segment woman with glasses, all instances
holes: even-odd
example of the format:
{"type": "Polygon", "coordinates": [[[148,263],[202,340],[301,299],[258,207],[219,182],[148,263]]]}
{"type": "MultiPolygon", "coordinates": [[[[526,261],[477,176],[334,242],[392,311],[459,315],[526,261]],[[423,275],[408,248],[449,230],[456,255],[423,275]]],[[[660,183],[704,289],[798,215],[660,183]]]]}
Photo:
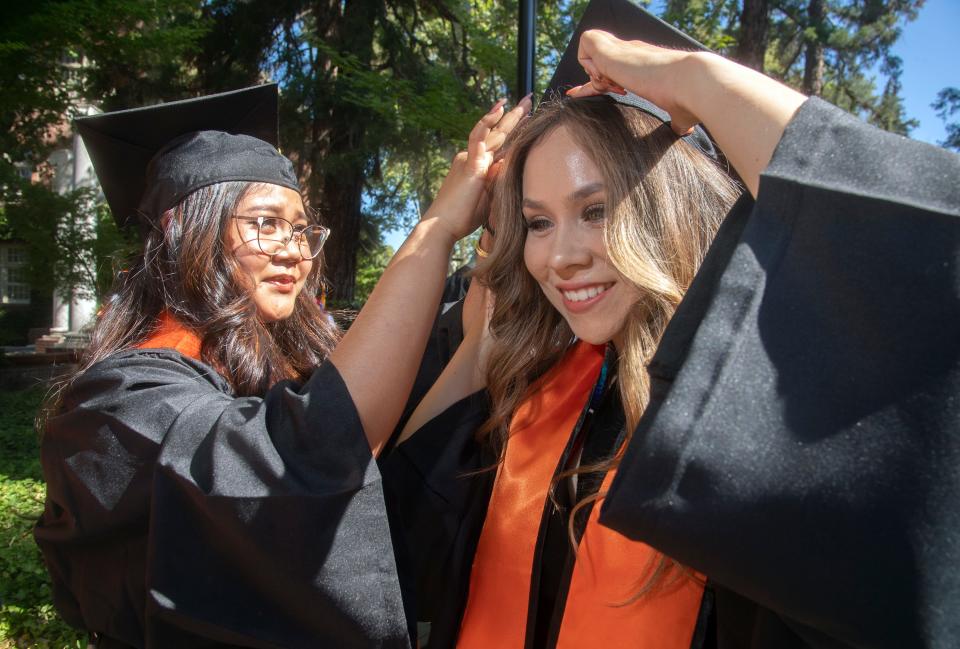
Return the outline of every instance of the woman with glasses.
{"type": "Polygon", "coordinates": [[[110,205],[119,220],[136,212],[145,235],[143,251],[119,279],[111,303],[96,324],[79,370],[51,401],[43,429],[42,462],[48,486],[46,509],[34,532],[51,573],[56,607],[69,623],[89,631],[100,647],[408,647],[409,636],[375,457],[390,435],[405,404],[431,325],[453,243],[476,227],[474,212],[495,149],[529,107],[525,102],[508,112],[498,102],[471,132],[468,153],[459,154],[434,204],[401,247],[347,334],[340,335],[317,307],[323,245],[329,233],[303,204],[293,164],[274,147],[277,99],[275,85],[93,117],[78,123],[110,205]]]}

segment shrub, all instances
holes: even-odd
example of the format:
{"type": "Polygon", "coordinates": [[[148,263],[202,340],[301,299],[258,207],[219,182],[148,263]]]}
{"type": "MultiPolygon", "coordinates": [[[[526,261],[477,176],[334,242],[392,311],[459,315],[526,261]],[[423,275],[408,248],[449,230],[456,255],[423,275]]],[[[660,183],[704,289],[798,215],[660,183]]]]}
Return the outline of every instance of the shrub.
{"type": "Polygon", "coordinates": [[[78,648],[87,646],[84,634],[70,627],[60,620],[51,603],[50,583],[38,549],[32,538],[32,526],[43,509],[44,487],[40,470],[38,440],[33,427],[33,421],[43,395],[42,389],[0,393],[0,648],[27,647],[50,648],[78,648]]]}

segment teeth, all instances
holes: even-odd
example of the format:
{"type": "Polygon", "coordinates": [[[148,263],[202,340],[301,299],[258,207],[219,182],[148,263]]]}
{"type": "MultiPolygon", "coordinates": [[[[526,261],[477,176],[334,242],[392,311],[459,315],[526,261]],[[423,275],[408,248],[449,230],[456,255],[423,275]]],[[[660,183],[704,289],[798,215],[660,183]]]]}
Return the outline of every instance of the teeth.
{"type": "Polygon", "coordinates": [[[577,302],[587,300],[597,296],[610,288],[613,284],[609,284],[605,285],[597,285],[581,289],[569,291],[562,291],[562,293],[567,300],[577,302]]]}

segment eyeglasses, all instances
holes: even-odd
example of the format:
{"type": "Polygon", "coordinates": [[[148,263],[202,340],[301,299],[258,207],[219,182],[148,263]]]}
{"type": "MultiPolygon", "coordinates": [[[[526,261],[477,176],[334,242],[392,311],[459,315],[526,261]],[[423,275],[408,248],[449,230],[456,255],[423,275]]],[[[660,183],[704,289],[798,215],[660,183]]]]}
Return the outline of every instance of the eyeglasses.
{"type": "Polygon", "coordinates": [[[286,249],[291,239],[296,243],[301,256],[305,259],[314,259],[320,252],[330,233],[330,229],[319,225],[297,226],[282,218],[259,216],[237,216],[231,217],[243,223],[241,227],[241,234],[244,241],[256,241],[262,253],[273,256],[286,249]]]}

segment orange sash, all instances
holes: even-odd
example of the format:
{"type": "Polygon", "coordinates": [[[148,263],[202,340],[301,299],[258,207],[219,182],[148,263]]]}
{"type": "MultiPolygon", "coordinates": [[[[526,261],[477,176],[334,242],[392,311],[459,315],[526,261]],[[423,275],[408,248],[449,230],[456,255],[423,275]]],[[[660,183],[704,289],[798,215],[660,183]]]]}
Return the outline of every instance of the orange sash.
{"type": "MultiPolygon", "coordinates": [[[[498,470],[471,572],[470,589],[458,640],[458,649],[521,649],[525,643],[530,592],[537,541],[550,485],[566,445],[591,392],[603,362],[604,348],[579,342],[538,384],[532,396],[520,405],[512,421],[506,455],[498,470]]],[[[575,647],[685,649],[690,646],[703,592],[703,585],[683,577],[675,584],[621,607],[637,590],[655,551],[645,544],[634,542],[599,524],[599,502],[593,507],[577,554],[557,642],[558,649],[575,647]]],[[[613,470],[606,475],[601,489],[607,489],[614,476],[613,470]]]]}
{"type": "Polygon", "coordinates": [[[172,349],[186,356],[200,361],[201,340],[195,333],[185,327],[167,311],[163,311],[159,316],[157,326],[153,333],[143,342],[136,347],[143,349],[172,349]]]}

